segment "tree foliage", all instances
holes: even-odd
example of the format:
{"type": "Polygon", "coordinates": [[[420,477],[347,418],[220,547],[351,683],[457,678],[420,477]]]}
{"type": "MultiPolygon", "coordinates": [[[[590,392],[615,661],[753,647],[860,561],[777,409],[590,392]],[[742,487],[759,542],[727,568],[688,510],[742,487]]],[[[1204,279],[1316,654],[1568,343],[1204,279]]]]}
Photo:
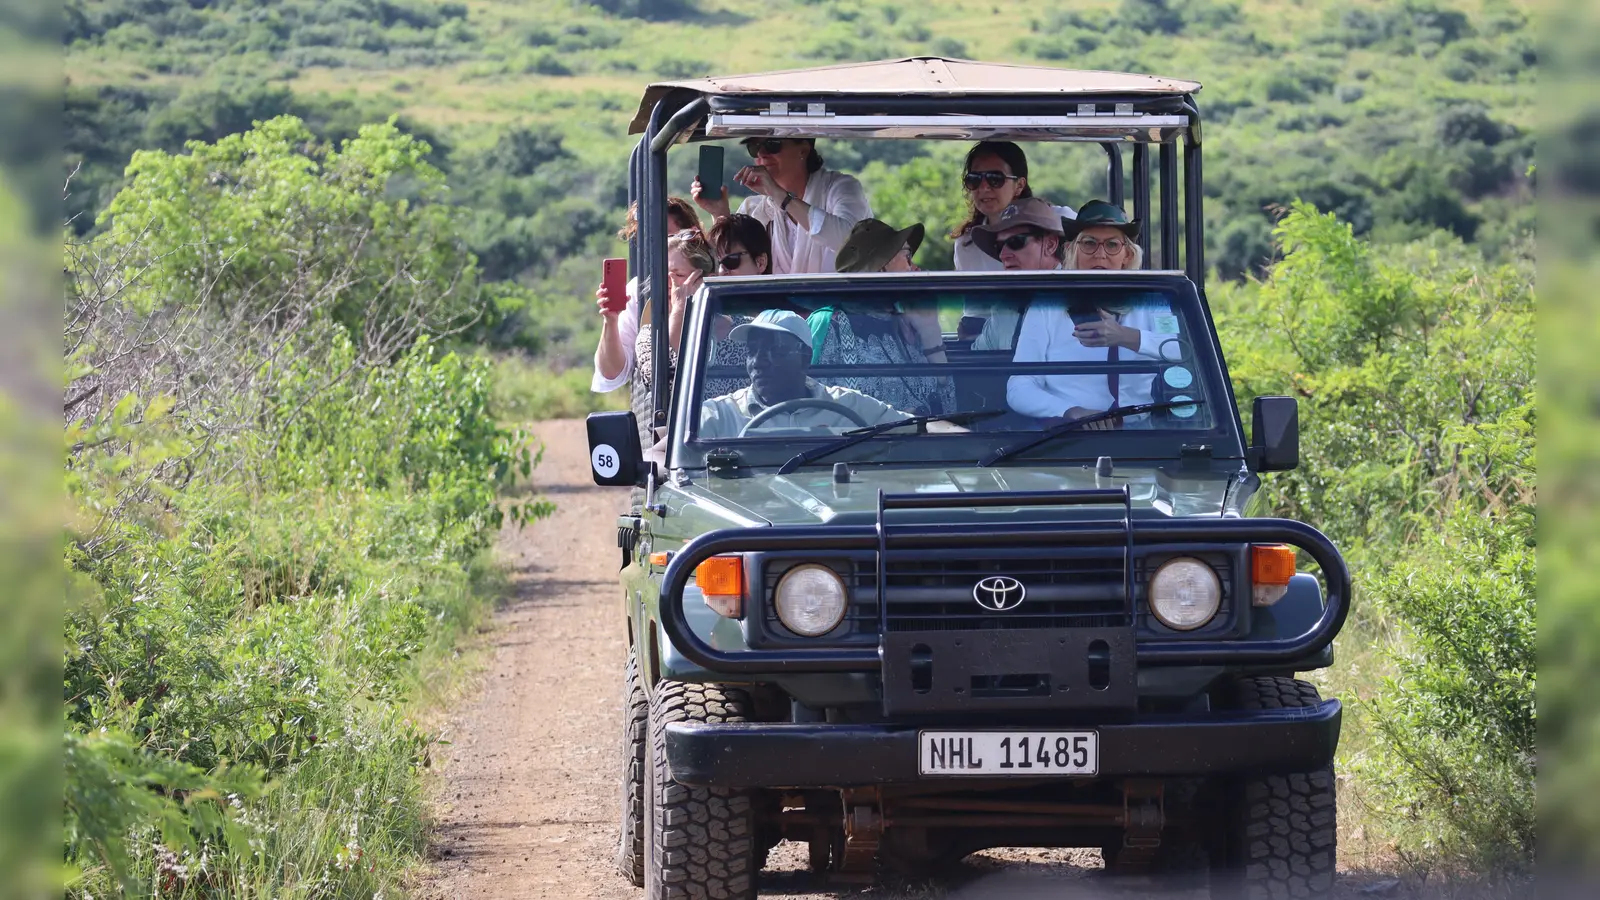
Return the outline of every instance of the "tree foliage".
{"type": "Polygon", "coordinates": [[[141,275],[128,284],[126,302],[139,310],[212,302],[222,313],[279,316],[284,298],[297,296],[350,331],[364,351],[392,354],[414,334],[395,330],[399,324],[442,331],[462,325],[475,314],[476,262],[455,236],[455,211],[446,204],[443,174],[425,160],[429,147],[388,124],[366,126],[336,149],[319,143],[297,118],[280,117],[212,143],[190,142],[187,154],[140,150],[129,165],[127,185],[101,215],[101,225],[110,224],[104,246],[141,275]]]}
{"type": "Polygon", "coordinates": [[[460,298],[476,263],[453,237],[440,174],[422,161],[427,149],[389,125],[373,125],[335,150],[317,143],[300,123],[285,117],[183,154],[141,153],[97,240],[69,245],[62,436],[71,515],[63,561],[76,601],[65,614],[62,669],[68,761],[64,848],[76,891],[130,896],[371,895],[392,889],[420,839],[420,778],[431,738],[406,720],[403,707],[419,654],[445,643],[482,608],[475,560],[501,525],[549,513],[542,501],[501,502],[497,490],[536,463],[525,435],[505,429],[490,415],[491,379],[487,362],[452,352],[437,339],[466,314],[460,298]]]}
{"type": "Polygon", "coordinates": [[[1464,498],[1506,491],[1504,468],[1465,465],[1462,430],[1500,422],[1530,398],[1534,382],[1533,299],[1526,275],[1510,267],[1489,268],[1458,244],[1434,242],[1389,255],[1357,239],[1347,223],[1299,203],[1275,230],[1283,255],[1269,279],[1248,290],[1221,295],[1221,326],[1238,339],[1229,348],[1230,369],[1242,398],[1281,392],[1301,398],[1304,466],[1271,482],[1280,504],[1293,515],[1326,528],[1354,547],[1403,545],[1420,530],[1431,530],[1440,512],[1464,498]]]}
{"type": "Polygon", "coordinates": [[[1489,266],[1469,247],[1436,240],[1397,251],[1377,249],[1355,237],[1349,224],[1298,203],[1275,229],[1283,257],[1264,281],[1215,294],[1219,323],[1239,398],[1284,392],[1300,399],[1301,466],[1271,478],[1270,489],[1279,512],[1316,524],[1338,541],[1355,568],[1358,604],[1344,640],[1376,644],[1396,656],[1396,673],[1359,711],[1358,725],[1377,738],[1355,765],[1363,795],[1402,852],[1433,865],[1442,861],[1469,871],[1525,869],[1533,859],[1534,709],[1534,299],[1527,271],[1489,266]]]}

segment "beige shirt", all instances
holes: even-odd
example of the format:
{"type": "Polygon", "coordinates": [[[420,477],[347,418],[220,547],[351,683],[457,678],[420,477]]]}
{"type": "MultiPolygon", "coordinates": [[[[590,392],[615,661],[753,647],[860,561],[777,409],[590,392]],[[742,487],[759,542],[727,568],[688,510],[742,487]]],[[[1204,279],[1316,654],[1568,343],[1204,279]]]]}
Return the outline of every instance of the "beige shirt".
{"type": "Polygon", "coordinates": [[[864,189],[854,176],[823,169],[810,174],[801,198],[810,208],[807,227],[800,226],[770,198],[759,194],[745,198],[737,212],[752,216],[768,226],[772,247],[773,274],[834,273],[836,252],[844,245],[854,225],[873,214],[864,189]]]}
{"type": "MultiPolygon", "coordinates": [[[[767,406],[754,397],[753,389],[748,386],[735,392],[708,400],[703,403],[699,440],[718,440],[738,437],[742,427],[767,406]]],[[[808,378],[806,383],[812,398],[828,400],[852,410],[869,426],[910,416],[871,397],[849,388],[828,386],[808,378]]],[[[759,437],[765,428],[801,428],[819,426],[842,430],[860,427],[837,412],[822,408],[803,408],[770,417],[750,435],[759,437]]]]}

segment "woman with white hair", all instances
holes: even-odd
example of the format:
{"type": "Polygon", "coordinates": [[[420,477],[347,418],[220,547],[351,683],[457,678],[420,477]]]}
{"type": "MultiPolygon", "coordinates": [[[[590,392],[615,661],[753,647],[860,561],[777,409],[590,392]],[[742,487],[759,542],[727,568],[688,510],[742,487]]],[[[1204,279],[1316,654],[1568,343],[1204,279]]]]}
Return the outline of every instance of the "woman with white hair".
{"type": "Polygon", "coordinates": [[[1137,240],[1140,227],[1139,221],[1130,221],[1121,208],[1102,200],[1093,200],[1083,206],[1076,218],[1064,221],[1069,256],[1065,268],[1084,270],[1134,270],[1142,267],[1143,251],[1137,240]]]}
{"type": "MultiPolygon", "coordinates": [[[[1128,297],[1126,303],[1079,307],[1064,303],[1036,304],[1026,313],[1014,356],[1016,362],[1100,361],[1111,362],[1156,359],[1173,350],[1178,321],[1159,294],[1139,294],[1128,297]]],[[[1114,409],[1150,402],[1152,375],[1108,373],[1104,375],[1021,375],[1010,378],[1006,397],[1012,410],[1046,421],[1081,418],[1114,409]]],[[[1142,252],[1137,240],[1141,223],[1129,219],[1121,208],[1098,199],[1081,206],[1075,219],[1063,221],[1066,268],[1080,270],[1132,270],[1142,266],[1142,252]]],[[[1147,427],[1148,415],[1105,419],[1086,426],[1092,429],[1147,427]]]]}

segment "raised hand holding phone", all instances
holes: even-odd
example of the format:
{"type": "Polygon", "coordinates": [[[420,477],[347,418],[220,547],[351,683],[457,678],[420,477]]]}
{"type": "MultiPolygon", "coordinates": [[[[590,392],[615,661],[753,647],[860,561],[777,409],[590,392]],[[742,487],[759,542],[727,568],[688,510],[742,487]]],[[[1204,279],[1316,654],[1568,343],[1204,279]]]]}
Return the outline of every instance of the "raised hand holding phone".
{"type": "Polygon", "coordinates": [[[697,177],[691,185],[691,197],[697,205],[709,212],[716,218],[724,218],[731,213],[728,197],[728,188],[724,181],[724,149],[719,145],[705,144],[700,147],[697,177]]]}

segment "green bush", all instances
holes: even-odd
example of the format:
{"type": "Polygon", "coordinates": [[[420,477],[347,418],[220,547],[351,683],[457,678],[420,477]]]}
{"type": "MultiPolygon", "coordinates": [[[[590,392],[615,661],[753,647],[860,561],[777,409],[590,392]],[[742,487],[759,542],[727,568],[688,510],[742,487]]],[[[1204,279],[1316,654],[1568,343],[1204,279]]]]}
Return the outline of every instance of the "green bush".
{"type": "Polygon", "coordinates": [[[1421,868],[1508,872],[1525,870],[1533,860],[1534,610],[1533,295],[1528,271],[1487,266],[1476,251],[1439,235],[1402,249],[1378,250],[1354,238],[1350,225],[1298,203],[1274,231],[1283,258],[1262,281],[1211,295],[1240,403],[1265,393],[1296,396],[1302,423],[1300,469],[1274,475],[1267,486],[1277,512],[1313,523],[1337,541],[1352,565],[1358,592],[1332,687],[1356,700],[1341,767],[1356,774],[1355,792],[1377,815],[1365,824],[1421,868]],[[1395,675],[1379,684],[1359,669],[1393,661],[1395,675]]]}
{"type": "MultiPolygon", "coordinates": [[[[1386,680],[1369,711],[1380,740],[1358,768],[1401,850],[1410,855],[1444,860],[1465,872],[1527,871],[1535,851],[1535,619],[1533,514],[1521,505],[1491,513],[1460,509],[1386,573],[1372,572],[1366,581],[1367,595],[1401,622],[1399,675],[1386,680]]],[[[1531,473],[1531,458],[1495,461],[1531,473]]],[[[1527,431],[1516,440],[1519,451],[1532,448],[1527,431]]]]}
{"type": "Polygon", "coordinates": [[[411,260],[472,270],[471,256],[431,228],[453,212],[427,202],[438,177],[419,158],[425,150],[387,126],[373,126],[335,152],[322,152],[294,120],[277,120],[214,145],[194,143],[187,156],[142,155],[128,187],[112,202],[107,236],[69,249],[66,329],[65,480],[71,511],[63,560],[74,600],[66,611],[61,675],[67,761],[62,843],[73,895],[367,897],[394,891],[422,846],[420,775],[433,739],[411,721],[411,690],[421,662],[446,656],[460,632],[484,613],[496,587],[482,553],[502,523],[546,515],[551,507],[534,499],[504,505],[497,490],[528,474],[535,458],[524,435],[500,426],[492,415],[493,373],[487,361],[454,353],[428,333],[453,320],[451,291],[460,277],[420,277],[392,290],[411,260]]]}
{"type": "Polygon", "coordinates": [[[593,5],[609,13],[617,16],[658,21],[665,21],[692,18],[699,14],[697,3],[693,0],[590,0],[593,5]]]}
{"type": "Polygon", "coordinates": [[[959,173],[959,160],[922,157],[892,168],[876,160],[861,170],[861,180],[872,195],[875,215],[898,228],[904,228],[916,222],[924,223],[927,235],[915,261],[922,267],[934,270],[954,268],[953,242],[946,236],[965,220],[968,204],[953,173],[959,173]]]}
{"type": "MultiPolygon", "coordinates": [[[[127,171],[128,183],[101,215],[108,253],[120,254],[128,267],[144,270],[143,278],[130,284],[126,303],[138,310],[226,303],[226,315],[266,315],[289,294],[316,305],[353,334],[382,335],[387,329],[366,326],[414,318],[434,328],[452,328],[476,314],[476,262],[455,237],[455,211],[443,201],[443,175],[426,160],[430,147],[389,124],[364,126],[357,137],[332,148],[318,143],[302,121],[285,115],[212,143],[191,142],[188,153],[137,151],[127,171]],[[333,287],[324,294],[303,294],[308,287],[333,287]]],[[[395,350],[393,341],[383,340],[385,353],[395,350]]]]}
{"type": "MultiPolygon", "coordinates": [[[[272,391],[287,421],[270,456],[241,479],[193,483],[168,494],[160,520],[120,522],[112,543],[74,542],[66,562],[92,592],[66,622],[65,699],[75,767],[68,767],[67,851],[85,889],[98,894],[109,878],[140,894],[209,858],[206,880],[184,886],[248,885],[258,894],[305,891],[313,881],[344,897],[394,888],[401,865],[419,850],[420,794],[415,780],[431,739],[406,721],[407,687],[418,653],[443,646],[482,612],[487,594],[476,560],[503,517],[494,486],[532,463],[524,438],[499,428],[489,416],[489,368],[422,344],[392,365],[308,398],[297,394],[321,383],[292,368],[272,391]],[[152,788],[189,793],[181,804],[162,799],[152,788]],[[251,850],[264,841],[282,850],[264,857],[251,850]],[[265,776],[274,785],[258,802],[265,776]]],[[[93,508],[113,485],[76,477],[68,481],[79,503],[93,508]]],[[[240,462],[254,460],[273,428],[232,448],[240,462]]],[[[529,503],[514,514],[544,515],[548,506],[529,503]]]]}
{"type": "Polygon", "coordinates": [[[1270,487],[1281,508],[1330,532],[1360,558],[1367,549],[1401,546],[1427,531],[1459,500],[1498,487],[1499,470],[1462,468],[1462,429],[1500,420],[1530,400],[1534,377],[1532,292],[1526,274],[1507,267],[1492,269],[1459,243],[1418,246],[1399,258],[1389,258],[1354,237],[1350,226],[1299,203],[1274,232],[1285,256],[1266,281],[1246,291],[1219,293],[1219,316],[1232,375],[1242,403],[1259,394],[1298,396],[1302,409],[1302,466],[1273,478],[1270,487]]]}

